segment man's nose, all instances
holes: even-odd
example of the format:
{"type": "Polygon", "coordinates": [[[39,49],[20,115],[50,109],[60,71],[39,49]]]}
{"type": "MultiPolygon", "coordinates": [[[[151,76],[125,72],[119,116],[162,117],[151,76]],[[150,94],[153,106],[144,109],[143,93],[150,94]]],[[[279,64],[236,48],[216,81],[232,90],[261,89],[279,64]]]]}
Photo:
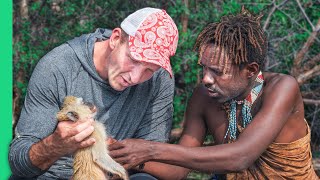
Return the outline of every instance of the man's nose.
{"type": "Polygon", "coordinates": [[[210,73],[205,70],[204,71],[202,81],[203,84],[207,86],[207,85],[211,85],[215,83],[215,79],[214,78],[210,73]]]}
{"type": "Polygon", "coordinates": [[[143,69],[142,65],[140,65],[133,68],[130,78],[131,82],[131,83],[136,84],[138,84],[140,81],[142,77],[144,72],[143,69]]]}

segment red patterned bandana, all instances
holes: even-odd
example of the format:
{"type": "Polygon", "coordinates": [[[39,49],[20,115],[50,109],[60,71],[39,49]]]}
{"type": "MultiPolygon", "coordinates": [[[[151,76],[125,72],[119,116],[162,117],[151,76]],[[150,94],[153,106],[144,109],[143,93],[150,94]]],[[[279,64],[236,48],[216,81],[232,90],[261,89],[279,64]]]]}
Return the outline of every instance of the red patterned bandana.
{"type": "Polygon", "coordinates": [[[152,63],[160,66],[169,72],[169,73],[172,78],[172,70],[169,57],[174,55],[176,51],[178,40],[178,31],[176,26],[174,22],[168,14],[163,10],[158,12],[157,12],[150,15],[144,20],[136,32],[134,36],[129,36],[129,48],[131,56],[136,60],[152,63]]]}

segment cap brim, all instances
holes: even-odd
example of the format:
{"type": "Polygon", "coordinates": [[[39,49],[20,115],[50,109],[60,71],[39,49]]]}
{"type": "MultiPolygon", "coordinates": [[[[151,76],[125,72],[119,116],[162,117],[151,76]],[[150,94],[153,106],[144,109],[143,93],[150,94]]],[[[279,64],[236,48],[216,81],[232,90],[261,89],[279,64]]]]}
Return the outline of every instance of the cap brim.
{"type": "Polygon", "coordinates": [[[146,59],[145,57],[141,58],[136,58],[136,57],[133,52],[130,52],[130,54],[131,58],[137,61],[140,61],[154,64],[159,66],[164,69],[169,73],[171,79],[173,77],[172,68],[170,63],[170,59],[168,57],[161,55],[161,59],[165,59],[163,60],[167,63],[164,64],[159,62],[159,59],[146,59]]]}

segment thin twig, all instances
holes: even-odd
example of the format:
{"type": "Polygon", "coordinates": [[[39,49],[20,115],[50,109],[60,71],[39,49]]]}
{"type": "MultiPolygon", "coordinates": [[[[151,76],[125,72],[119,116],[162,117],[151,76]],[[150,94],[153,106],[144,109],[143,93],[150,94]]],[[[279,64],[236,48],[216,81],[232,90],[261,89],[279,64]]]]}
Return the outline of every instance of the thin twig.
{"type": "Polygon", "coordinates": [[[268,67],[266,67],[266,70],[269,70],[281,64],[279,63],[281,62],[277,62],[273,64],[268,67]]]}
{"type": "Polygon", "coordinates": [[[271,17],[271,16],[274,12],[276,9],[275,0],[272,1],[273,6],[270,12],[269,13],[267,18],[264,24],[263,29],[265,32],[266,30],[266,29],[269,24],[271,17]]]}
{"type": "Polygon", "coordinates": [[[264,24],[263,29],[265,32],[267,27],[268,26],[272,15],[277,8],[279,8],[287,2],[289,0],[285,0],[283,1],[278,5],[275,4],[275,0],[273,0],[271,4],[273,5],[273,6],[270,12],[269,13],[267,18],[264,24]]]}
{"type": "Polygon", "coordinates": [[[320,62],[320,53],[318,54],[309,60],[303,65],[303,69],[305,70],[309,70],[313,67],[320,62]]]}
{"type": "MultiPolygon", "coordinates": [[[[291,16],[286,13],[282,10],[277,7],[277,9],[289,18],[293,23],[298,25],[300,28],[304,30],[310,34],[313,33],[307,29],[297,22],[295,19],[291,18],[291,16]]],[[[315,40],[320,43],[320,39],[316,37],[315,36],[315,40]]],[[[317,30],[317,26],[315,29],[317,30]]]]}
{"type": "Polygon", "coordinates": [[[312,28],[313,31],[315,31],[315,27],[314,26],[307,15],[306,15],[305,11],[301,5],[300,1],[298,0],[296,0],[296,1],[304,16],[312,28]]]}
{"type": "Polygon", "coordinates": [[[313,119],[312,122],[316,122],[317,119],[315,118],[318,116],[316,116],[319,110],[318,104],[317,106],[316,104],[316,109],[313,115],[313,119]]]}
{"type": "Polygon", "coordinates": [[[87,14],[87,12],[86,12],[88,8],[88,7],[91,3],[91,0],[89,0],[84,9],[81,13],[80,16],[80,20],[84,14],[87,14]]]}
{"type": "Polygon", "coordinates": [[[289,39],[287,38],[291,38],[291,37],[296,35],[296,33],[289,33],[289,34],[283,37],[273,38],[275,39],[271,39],[268,41],[274,43],[277,42],[284,42],[282,41],[289,39]]]}

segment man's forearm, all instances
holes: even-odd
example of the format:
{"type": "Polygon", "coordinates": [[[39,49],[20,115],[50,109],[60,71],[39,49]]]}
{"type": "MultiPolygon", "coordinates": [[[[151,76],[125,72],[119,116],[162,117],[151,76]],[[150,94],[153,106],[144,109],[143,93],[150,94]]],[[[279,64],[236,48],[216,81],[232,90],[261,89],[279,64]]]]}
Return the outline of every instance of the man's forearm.
{"type": "Polygon", "coordinates": [[[185,147],[181,145],[167,144],[156,144],[155,151],[150,161],[154,161],[183,167],[204,172],[209,172],[224,173],[240,171],[249,167],[251,161],[248,161],[249,155],[245,156],[244,150],[240,151],[241,150],[234,148],[240,145],[236,142],[231,144],[225,144],[213,146],[201,147],[185,147]]]}
{"type": "Polygon", "coordinates": [[[142,171],[152,175],[160,179],[167,180],[172,180],[185,179],[185,178],[190,171],[190,170],[179,166],[175,166],[173,165],[156,162],[147,162],[144,167],[142,171]]]}
{"type": "Polygon", "coordinates": [[[32,164],[37,167],[41,169],[41,170],[45,170],[49,168],[53,163],[59,159],[62,155],[55,151],[52,142],[52,135],[51,135],[46,138],[31,146],[33,147],[30,148],[29,155],[30,159],[32,164]]]}
{"type": "MultiPolygon", "coordinates": [[[[148,156],[151,157],[151,161],[146,162],[142,170],[142,171],[150,174],[160,179],[168,180],[172,180],[183,179],[187,176],[190,171],[191,170],[183,167],[182,167],[160,162],[167,158],[165,154],[167,154],[165,152],[166,146],[164,147],[165,144],[156,142],[152,142],[150,148],[152,152],[148,156]]],[[[139,169],[136,170],[140,171],[139,169]]]]}

